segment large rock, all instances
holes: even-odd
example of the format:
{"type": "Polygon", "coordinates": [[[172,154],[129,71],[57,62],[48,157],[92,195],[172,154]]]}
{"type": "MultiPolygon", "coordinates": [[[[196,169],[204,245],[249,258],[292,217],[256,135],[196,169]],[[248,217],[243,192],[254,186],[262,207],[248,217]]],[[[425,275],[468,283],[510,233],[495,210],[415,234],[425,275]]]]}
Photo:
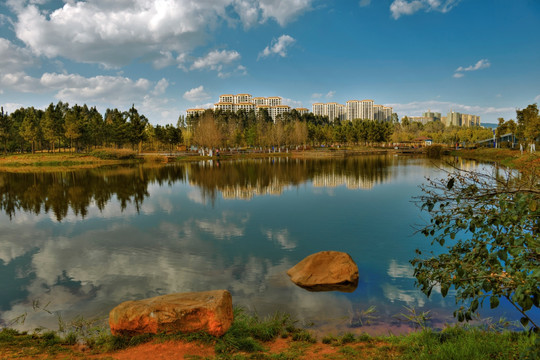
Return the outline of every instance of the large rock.
{"type": "Polygon", "coordinates": [[[109,315],[109,324],[113,335],[134,335],[148,333],[162,333],[195,332],[203,331],[215,336],[222,336],[229,328],[233,320],[232,299],[230,293],[226,290],[217,290],[213,291],[170,294],[137,301],[127,301],[112,309],[109,315]]]}
{"type": "Polygon", "coordinates": [[[357,288],[359,275],[357,266],[351,257],[348,253],[333,251],[324,251],[311,255],[305,258],[287,272],[293,282],[297,285],[310,291],[336,291],[352,292],[357,288]]]}

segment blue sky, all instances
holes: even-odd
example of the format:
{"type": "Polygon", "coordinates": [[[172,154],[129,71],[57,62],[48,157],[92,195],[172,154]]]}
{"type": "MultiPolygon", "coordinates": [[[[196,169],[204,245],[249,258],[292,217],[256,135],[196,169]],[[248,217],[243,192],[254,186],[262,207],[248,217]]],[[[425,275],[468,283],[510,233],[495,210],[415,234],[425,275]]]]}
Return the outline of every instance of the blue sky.
{"type": "Polygon", "coordinates": [[[133,104],[155,124],[174,123],[189,107],[211,107],[221,93],[249,93],[255,96],[281,96],[289,106],[311,108],[312,102],[321,102],[372,99],[378,104],[393,106],[399,116],[417,116],[429,109],[446,113],[451,110],[482,116],[482,122],[496,122],[498,117],[515,118],[515,110],[540,101],[540,0],[196,0],[0,0],[0,103],[8,113],[21,106],[43,107],[59,101],[97,106],[103,113],[108,106],[125,110],[133,104]]]}

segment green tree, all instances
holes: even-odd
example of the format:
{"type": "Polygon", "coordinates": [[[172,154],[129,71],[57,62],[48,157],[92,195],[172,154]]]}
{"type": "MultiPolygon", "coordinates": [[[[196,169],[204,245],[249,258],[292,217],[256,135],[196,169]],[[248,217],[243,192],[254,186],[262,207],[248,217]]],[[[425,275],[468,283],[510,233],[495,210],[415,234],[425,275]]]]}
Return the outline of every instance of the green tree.
{"type": "Polygon", "coordinates": [[[535,142],[540,136],[540,118],[538,109],[537,104],[528,105],[526,109],[520,110],[516,110],[518,124],[517,128],[518,132],[518,137],[526,139],[530,143],[535,142]]]}
{"type": "Polygon", "coordinates": [[[39,133],[38,121],[35,109],[33,107],[26,110],[26,114],[20,128],[20,134],[25,140],[31,144],[31,150],[33,154],[35,151],[36,140],[37,140],[39,133]]]}
{"type": "Polygon", "coordinates": [[[138,152],[141,153],[142,151],[142,143],[145,139],[146,135],[145,129],[148,122],[147,118],[143,115],[140,115],[133,105],[127,112],[127,118],[129,122],[129,139],[133,146],[138,145],[138,152]]]}
{"type": "Polygon", "coordinates": [[[456,169],[444,179],[430,180],[422,187],[423,195],[416,199],[421,207],[431,214],[430,223],[422,229],[423,234],[433,239],[432,245],[437,244],[444,248],[442,252],[424,254],[417,249],[417,257],[411,261],[414,267],[414,275],[421,290],[429,297],[435,286],[440,286],[442,296],[447,296],[451,287],[455,289],[456,302],[463,303],[454,313],[459,321],[471,320],[473,314],[488,298],[491,309],[497,307],[501,298],[507,299],[521,314],[521,321],[524,326],[530,323],[534,329],[538,329],[539,321],[528,314],[532,307],[538,308],[540,300],[540,192],[536,170],[513,177],[509,174],[505,177],[456,169]]]}
{"type": "Polygon", "coordinates": [[[68,110],[65,116],[65,135],[70,141],[70,153],[73,148],[73,140],[77,140],[81,136],[81,132],[80,128],[77,114],[75,110],[71,109],[72,110],[68,110]]]}
{"type": "Polygon", "coordinates": [[[10,139],[10,135],[12,127],[12,123],[11,119],[6,112],[5,114],[4,111],[3,106],[0,110],[0,139],[3,143],[4,151],[5,154],[7,154],[8,146],[8,140],[10,139]]]}

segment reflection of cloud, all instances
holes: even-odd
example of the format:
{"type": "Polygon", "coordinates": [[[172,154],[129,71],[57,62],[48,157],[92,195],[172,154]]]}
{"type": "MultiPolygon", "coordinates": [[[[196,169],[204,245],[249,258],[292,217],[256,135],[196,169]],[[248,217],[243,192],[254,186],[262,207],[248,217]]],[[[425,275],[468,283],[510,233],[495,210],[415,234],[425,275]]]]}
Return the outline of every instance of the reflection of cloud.
{"type": "Polygon", "coordinates": [[[389,267],[387,273],[390,277],[394,278],[414,278],[414,271],[411,265],[407,263],[403,264],[398,264],[396,260],[394,259],[393,258],[390,262],[389,267]]]}
{"type": "MultiPolygon", "coordinates": [[[[120,221],[107,227],[98,227],[93,230],[86,229],[69,237],[50,237],[41,244],[39,250],[24,267],[30,269],[30,283],[23,289],[27,292],[26,299],[17,299],[17,303],[0,316],[1,323],[27,312],[28,317],[23,327],[29,329],[41,326],[51,329],[57,329],[57,318],[45,312],[32,313],[32,300],[39,299],[42,304],[50,303],[47,310],[60,313],[65,321],[81,315],[87,318],[104,315],[113,307],[123,301],[154,296],[167,293],[208,290],[225,288],[232,292],[234,304],[262,314],[271,314],[278,310],[288,312],[300,320],[316,318],[318,313],[327,318],[337,319],[348,315],[352,306],[346,297],[332,293],[321,294],[308,292],[295,286],[286,275],[286,270],[293,265],[285,259],[275,262],[265,258],[251,255],[241,250],[227,261],[227,254],[219,252],[209,252],[209,243],[202,234],[208,231],[234,236],[242,231],[248,217],[235,217],[225,213],[218,223],[222,225],[227,221],[237,224],[225,229],[200,227],[201,223],[212,224],[207,220],[198,222],[190,219],[181,224],[162,222],[156,227],[146,228],[120,221]]],[[[8,237],[2,243],[9,247],[19,243],[17,238],[8,237]]],[[[17,255],[28,249],[17,250],[17,255]]],[[[286,237],[286,232],[278,232],[286,237]]]]}
{"type": "Polygon", "coordinates": [[[26,227],[22,232],[18,226],[13,226],[8,223],[2,223],[0,226],[2,230],[0,233],[0,259],[6,266],[14,259],[21,256],[39,246],[42,240],[48,236],[47,231],[33,228],[30,222],[26,227]]]}
{"type": "Polygon", "coordinates": [[[211,220],[196,220],[195,222],[200,229],[212,234],[214,236],[219,239],[228,239],[232,237],[239,237],[244,235],[245,224],[248,220],[249,216],[244,217],[240,219],[240,226],[235,224],[230,219],[233,215],[224,212],[221,219],[211,220]]]}
{"type": "Polygon", "coordinates": [[[276,242],[280,245],[282,249],[290,250],[296,248],[297,245],[295,241],[290,239],[290,235],[287,229],[277,230],[273,230],[269,229],[262,231],[266,236],[269,240],[276,242]]]}
{"type": "Polygon", "coordinates": [[[206,204],[206,202],[201,193],[201,192],[194,189],[190,191],[187,194],[188,199],[197,204],[202,204],[202,205],[206,204]]]}
{"type": "Polygon", "coordinates": [[[400,301],[407,303],[407,305],[411,306],[415,306],[422,307],[425,305],[425,295],[417,290],[416,289],[406,290],[401,289],[398,287],[387,283],[381,286],[385,297],[391,302],[400,301]]]}

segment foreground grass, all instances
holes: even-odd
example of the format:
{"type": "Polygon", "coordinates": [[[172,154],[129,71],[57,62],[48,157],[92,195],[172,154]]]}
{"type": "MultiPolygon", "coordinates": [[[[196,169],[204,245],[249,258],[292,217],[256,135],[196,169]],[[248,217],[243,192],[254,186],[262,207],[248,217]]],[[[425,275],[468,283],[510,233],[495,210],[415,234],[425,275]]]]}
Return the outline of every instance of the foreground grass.
{"type": "MultiPolygon", "coordinates": [[[[498,359],[540,359],[540,337],[535,333],[489,330],[484,328],[454,325],[441,331],[437,331],[427,328],[409,335],[373,337],[366,334],[356,335],[349,333],[339,336],[328,335],[318,341],[309,331],[297,327],[295,322],[287,314],[278,314],[265,318],[247,314],[240,309],[235,309],[235,319],[229,331],[220,339],[203,333],[168,335],[164,334],[129,337],[112,336],[107,331],[97,331],[78,333],[66,328],[63,335],[50,331],[39,334],[22,333],[12,329],[4,329],[0,331],[0,358],[44,358],[83,358],[91,354],[101,358],[111,358],[120,350],[130,351],[130,348],[146,343],[193,342],[213,351],[215,355],[203,359],[267,359],[271,360],[300,359],[498,359]],[[80,350],[82,345],[85,351],[80,350]]],[[[203,358],[194,355],[188,358],[199,359],[203,358]]],[[[134,355],[138,349],[133,348],[134,355]]]]}

